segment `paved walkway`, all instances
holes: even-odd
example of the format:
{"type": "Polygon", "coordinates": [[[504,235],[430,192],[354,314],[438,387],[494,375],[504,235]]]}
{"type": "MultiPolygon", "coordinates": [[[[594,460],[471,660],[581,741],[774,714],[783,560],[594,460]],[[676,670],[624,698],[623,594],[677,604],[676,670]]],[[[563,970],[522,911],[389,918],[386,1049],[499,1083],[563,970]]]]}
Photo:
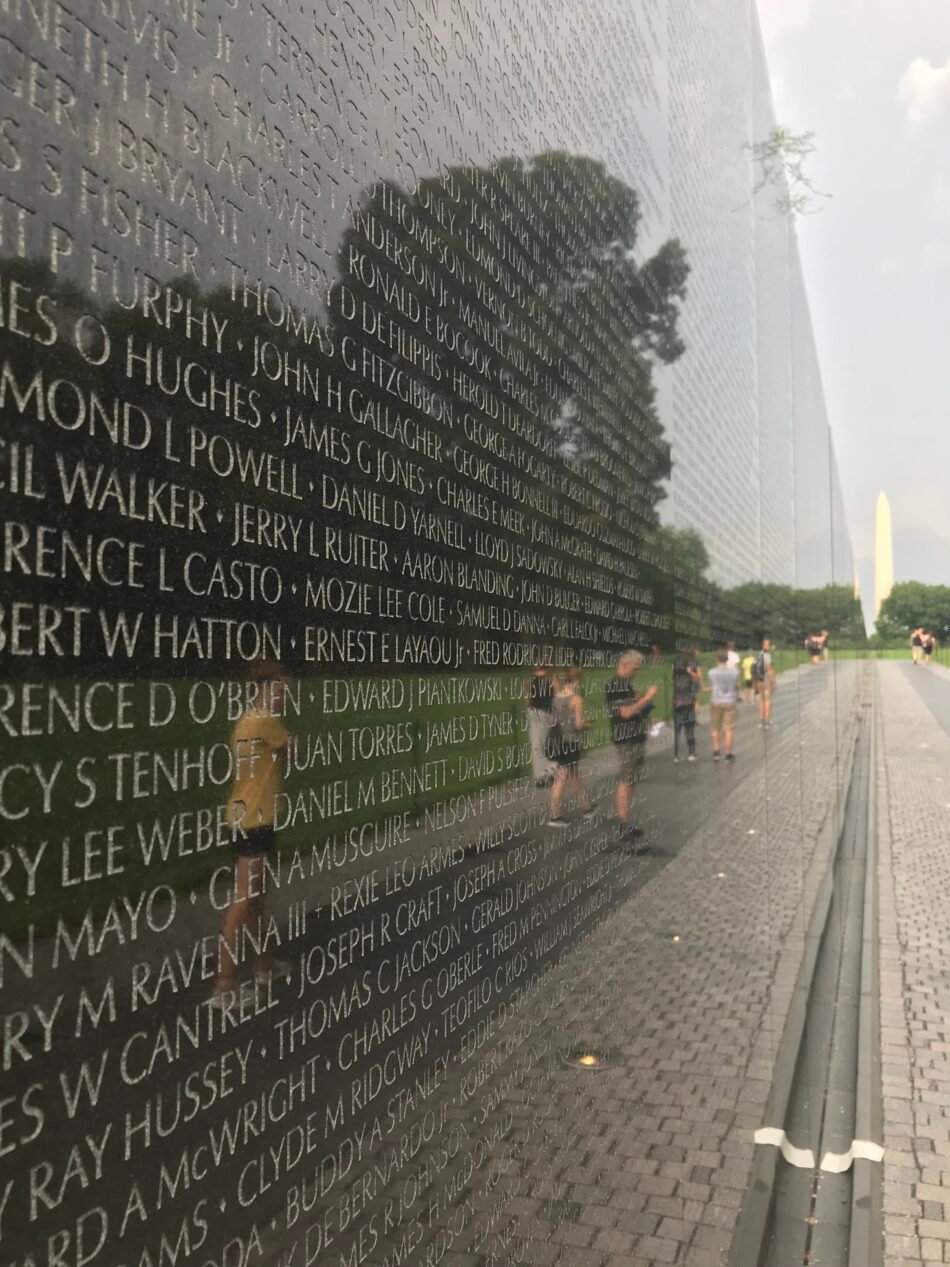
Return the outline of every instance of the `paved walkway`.
{"type": "MultiPolygon", "coordinates": [[[[838,675],[803,677],[803,688],[786,694],[782,725],[763,736],[747,713],[743,741],[747,758],[759,747],[750,774],[719,787],[705,780],[706,819],[628,901],[620,905],[523,1001],[480,1054],[478,1094],[472,1099],[450,1073],[445,1086],[449,1119],[468,1132],[468,1155],[482,1158],[457,1189],[451,1180],[434,1185],[437,1211],[426,1223],[410,1262],[443,1262],[448,1267],[507,1267],[511,1262],[579,1267],[653,1267],[664,1262],[692,1267],[721,1267],[726,1261],[754,1162],[753,1131],[764,1123],[776,1054],[804,949],[804,932],[837,835],[840,782],[847,776],[837,759],[854,741],[860,709],[859,666],[838,666],[838,675]],[[598,1070],[579,1069],[569,1056],[587,1050],[606,1060],[598,1070]],[[478,1216],[467,1222],[457,1214],[467,1208],[478,1216]]],[[[298,1230],[268,1238],[269,1261],[294,1267],[301,1244],[298,1230]]],[[[364,1261],[382,1267],[397,1261],[382,1243],[364,1261]]],[[[438,1148],[419,1155],[419,1166],[441,1167],[438,1148]]],[[[652,788],[658,815],[670,799],[652,788]]],[[[395,1190],[378,1196],[382,1208],[398,1196],[395,1190]]]]}
{"type": "MultiPolygon", "coordinates": [[[[736,766],[674,765],[669,751],[654,751],[641,800],[654,855],[634,862],[615,848],[607,789],[590,835],[606,842],[585,893],[607,901],[575,925],[552,907],[524,947],[537,965],[555,964],[472,1034],[464,1053],[456,1036],[432,1047],[433,1075],[393,1106],[407,1157],[392,1158],[392,1136],[362,1150],[346,1184],[307,1178],[302,1164],[244,1210],[229,1202],[197,1262],[202,1262],[230,1236],[248,1238],[253,1217],[260,1246],[247,1260],[253,1266],[314,1267],[320,1220],[331,1219],[336,1231],[328,1262],[384,1267],[413,1263],[473,1267],[563,1263],[564,1267],[639,1267],[659,1263],[720,1267],[725,1262],[754,1161],[753,1131],[764,1123],[776,1055],[804,948],[804,932],[835,842],[847,753],[858,725],[861,666],[838,664],[783,676],[773,731],[758,730],[751,707],[742,712],[736,766]],[[571,1057],[593,1051],[606,1061],[598,1070],[580,1069],[571,1057]],[[356,1204],[345,1228],[339,1200],[345,1187],[356,1204]],[[561,959],[543,943],[545,930],[564,939],[561,959]],[[301,1193],[296,1206],[280,1197],[289,1182],[301,1193]]],[[[251,1020],[247,1033],[259,1044],[246,1087],[256,1095],[273,1081],[274,1038],[251,1020]]],[[[89,1053],[74,1044],[73,1060],[122,1041],[141,1017],[120,1014],[106,1033],[91,1033],[89,1053]]],[[[244,1148],[200,1188],[202,1199],[226,1192],[248,1156],[244,1148]]],[[[182,1141],[176,1135],[140,1154],[136,1174],[174,1160],[182,1141]]],[[[338,1079],[321,1042],[320,1108],[334,1105],[338,1079]]],[[[103,1191],[101,1182],[92,1194],[70,1191],[59,1212],[63,1220],[103,1191]]],[[[30,1076],[52,1076],[62,1054],[36,1052],[30,1076]]],[[[103,1181],[124,1194],[128,1168],[112,1159],[103,1181]]],[[[554,843],[543,825],[529,835],[545,857],[554,843]]],[[[38,980],[36,999],[64,986],[52,976],[38,980]]],[[[116,1087],[115,1112],[123,1111],[133,1091],[116,1087]]],[[[168,1001],[166,1023],[191,995],[168,1001]]],[[[126,966],[103,954],[118,980],[126,966]]],[[[143,958],[159,949],[146,942],[136,949],[143,958]]],[[[87,1128],[81,1115],[69,1129],[87,1128]]]]}
{"type": "Polygon", "coordinates": [[[884,1102],[884,1174],[885,1260],[889,1266],[950,1264],[950,672],[939,666],[928,667],[898,663],[879,666],[878,793],[882,1071],[884,1102]]]}

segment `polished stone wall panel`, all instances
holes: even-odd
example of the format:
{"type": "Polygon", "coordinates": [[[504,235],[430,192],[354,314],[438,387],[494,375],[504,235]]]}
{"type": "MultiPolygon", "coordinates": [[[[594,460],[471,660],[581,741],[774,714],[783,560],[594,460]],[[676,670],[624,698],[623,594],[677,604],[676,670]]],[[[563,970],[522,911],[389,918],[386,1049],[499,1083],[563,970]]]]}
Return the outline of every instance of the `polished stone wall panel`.
{"type": "MultiPolygon", "coordinates": [[[[3,1],[0,5],[0,486],[4,515],[0,607],[0,1006],[4,1014],[0,1141],[0,1259],[18,1267],[229,1267],[532,1262],[560,1231],[569,1247],[587,1197],[554,1171],[588,1113],[582,1087],[570,1114],[551,1108],[566,1076],[616,1062],[625,998],[603,996],[592,951],[645,885],[640,846],[689,839],[727,794],[717,787],[705,803],[664,788],[676,664],[686,649],[781,640],[791,674],[805,633],[798,591],[850,581],[850,550],[792,225],[757,193],[753,143],[774,126],[755,14],[736,0],[605,0],[592,6],[422,0],[3,1]],[[617,712],[656,688],[637,720],[617,712]]],[[[656,1127],[624,1088],[635,1147],[656,1127]]]]}

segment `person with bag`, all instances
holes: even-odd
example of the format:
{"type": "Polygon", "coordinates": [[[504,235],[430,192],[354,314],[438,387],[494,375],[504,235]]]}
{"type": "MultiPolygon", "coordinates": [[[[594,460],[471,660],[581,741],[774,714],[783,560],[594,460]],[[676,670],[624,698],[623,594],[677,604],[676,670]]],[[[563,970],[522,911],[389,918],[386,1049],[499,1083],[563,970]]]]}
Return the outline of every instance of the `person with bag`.
{"type": "Polygon", "coordinates": [[[563,680],[553,698],[551,712],[551,724],[546,742],[546,754],[555,766],[554,781],[551,792],[551,815],[548,826],[559,828],[567,827],[567,821],[560,813],[565,786],[570,783],[575,794],[585,805],[585,818],[593,814],[594,806],[580,775],[580,762],[582,751],[581,734],[592,725],[584,719],[583,699],[579,692],[580,670],[571,666],[563,676],[563,680]]]}
{"type": "Polygon", "coordinates": [[[697,685],[701,685],[701,673],[698,663],[691,652],[681,654],[674,664],[673,670],[674,752],[674,763],[678,763],[680,758],[680,734],[685,736],[689,762],[696,762],[695,736],[697,685]]]}
{"type": "Polygon", "coordinates": [[[772,695],[776,687],[775,675],[772,659],[772,651],[770,639],[764,638],[753,666],[753,681],[759,704],[760,728],[771,728],[772,695]]]}
{"type": "Polygon", "coordinates": [[[647,718],[652,709],[657,690],[654,684],[641,694],[634,688],[632,679],[643,665],[643,655],[635,650],[629,650],[622,653],[618,661],[616,676],[608,682],[605,691],[607,710],[610,717],[614,745],[618,761],[618,777],[615,792],[615,806],[622,839],[627,842],[644,835],[643,830],[629,822],[635,788],[641,777],[646,758],[647,718]]]}

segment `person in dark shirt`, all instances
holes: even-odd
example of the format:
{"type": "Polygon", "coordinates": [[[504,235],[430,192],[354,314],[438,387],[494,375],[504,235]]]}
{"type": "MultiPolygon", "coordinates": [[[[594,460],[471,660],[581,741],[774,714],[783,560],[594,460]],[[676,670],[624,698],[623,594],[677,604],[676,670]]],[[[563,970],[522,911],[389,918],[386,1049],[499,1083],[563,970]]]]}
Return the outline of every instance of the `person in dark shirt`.
{"type": "Polygon", "coordinates": [[[681,733],[685,734],[689,761],[695,761],[695,732],[697,685],[701,679],[698,663],[694,658],[692,652],[684,653],[675,661],[673,669],[674,739],[674,762],[679,762],[681,733]]]}
{"type": "Polygon", "coordinates": [[[545,754],[545,741],[550,727],[552,712],[552,704],[557,686],[548,666],[538,665],[526,683],[524,697],[528,713],[532,760],[532,773],[537,787],[548,786],[553,780],[554,775],[553,764],[545,754]]]}
{"type": "Polygon", "coordinates": [[[623,838],[643,836],[642,830],[629,822],[635,787],[640,778],[645,760],[647,733],[647,717],[653,706],[652,702],[658,690],[654,685],[640,694],[633,686],[633,678],[643,664],[643,657],[639,652],[630,650],[620,656],[615,677],[609,681],[605,689],[606,702],[618,764],[618,775],[615,793],[615,806],[623,838]]]}

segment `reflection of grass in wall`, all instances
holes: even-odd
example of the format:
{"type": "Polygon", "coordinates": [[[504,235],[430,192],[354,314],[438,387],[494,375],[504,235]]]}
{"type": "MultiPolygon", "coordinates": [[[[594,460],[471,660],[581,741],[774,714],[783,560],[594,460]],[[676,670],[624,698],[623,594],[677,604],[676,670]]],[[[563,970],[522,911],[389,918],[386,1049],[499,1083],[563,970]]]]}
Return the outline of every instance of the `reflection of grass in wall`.
{"type": "MultiPolygon", "coordinates": [[[[46,771],[60,759],[64,763],[49,813],[44,815],[37,782],[8,780],[8,798],[29,812],[24,818],[2,824],[6,849],[18,844],[32,857],[44,839],[48,842],[38,870],[35,897],[21,897],[22,881],[15,890],[17,900],[0,905],[0,929],[13,937],[23,935],[31,921],[39,935],[52,929],[60,916],[67,923],[79,923],[89,908],[98,914],[113,900],[165,885],[181,890],[201,884],[226,859],[227,849],[217,848],[161,859],[158,848],[147,866],[140,850],[137,823],[148,842],[156,819],[167,832],[172,816],[215,810],[226,803],[230,785],[193,787],[135,798],[116,799],[114,753],[140,751],[163,754],[169,762],[174,751],[229,743],[233,722],[224,718],[204,724],[189,720],[184,703],[190,682],[170,681],[177,700],[176,717],[159,729],[148,727],[147,682],[136,682],[132,689],[131,728],[105,733],[89,732],[1,740],[5,763],[40,764],[46,771]],[[63,838],[71,839],[69,875],[80,874],[83,835],[118,825],[115,839],[125,846],[116,855],[124,870],[106,876],[103,851],[93,866],[93,879],[64,888],[63,838]],[[72,804],[84,792],[72,773],[80,757],[93,758],[99,791],[87,809],[72,804]]],[[[346,759],[325,765],[317,755],[308,769],[291,773],[283,787],[291,803],[312,788],[319,793],[327,783],[338,779],[348,787],[352,806],[314,822],[297,820],[280,832],[281,847],[307,847],[337,832],[407,811],[416,815],[433,803],[530,773],[530,746],[522,691],[525,679],[521,673],[495,675],[501,682],[500,700],[456,707],[442,703],[398,709],[322,715],[322,678],[299,681],[300,716],[288,716],[287,725],[304,751],[327,747],[328,731],[337,734],[351,726],[410,722],[413,728],[413,750],[372,760],[346,759]],[[356,782],[384,769],[398,776],[420,771],[426,760],[446,759],[446,779],[438,787],[397,796],[371,807],[355,808],[356,782]],[[469,739],[469,720],[481,713],[508,714],[509,735],[469,739]],[[455,717],[465,719],[466,739],[453,745],[437,739],[430,752],[425,751],[430,728],[455,717]]],[[[584,747],[593,750],[610,742],[610,727],[603,690],[615,669],[586,669],[582,681],[586,715],[593,724],[584,747]]],[[[659,689],[651,721],[671,720],[672,688],[670,668],[644,666],[634,681],[639,691],[654,683],[659,689]]],[[[801,660],[801,655],[793,652],[776,655],[777,672],[801,660]]],[[[706,671],[715,659],[705,654],[700,658],[706,671]]],[[[19,862],[9,875],[24,876],[19,862]]]]}

